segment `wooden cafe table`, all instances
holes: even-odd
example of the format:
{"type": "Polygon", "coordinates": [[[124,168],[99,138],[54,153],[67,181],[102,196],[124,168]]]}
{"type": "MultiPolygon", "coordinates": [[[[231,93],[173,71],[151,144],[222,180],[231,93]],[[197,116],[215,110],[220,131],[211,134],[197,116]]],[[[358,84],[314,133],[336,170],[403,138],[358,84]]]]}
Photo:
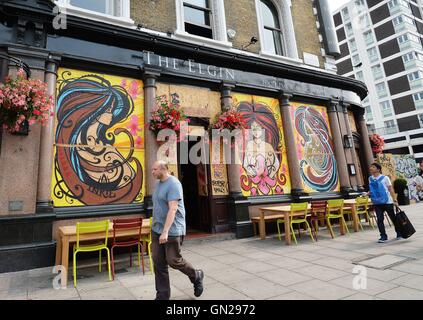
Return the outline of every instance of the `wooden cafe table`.
{"type": "MultiPolygon", "coordinates": [[[[56,266],[62,265],[62,274],[64,274],[61,279],[61,286],[66,287],[67,283],[68,273],[69,251],[69,245],[76,242],[76,225],[72,225],[59,227],[58,234],[56,250],[56,266]]],[[[93,240],[99,240],[104,239],[106,233],[102,232],[96,233],[89,233],[80,235],[80,241],[93,240]]],[[[139,228],[133,228],[135,229],[116,230],[116,237],[122,238],[126,237],[137,236],[139,232],[139,228]]],[[[150,219],[143,219],[141,234],[144,235],[148,235],[150,232],[150,219]]],[[[109,239],[113,238],[113,224],[111,221],[109,224],[109,239]]]]}
{"type": "MultiPolygon", "coordinates": [[[[265,223],[266,221],[265,216],[268,218],[273,215],[282,219],[284,219],[285,233],[285,241],[287,245],[291,244],[290,218],[291,209],[290,205],[283,205],[285,206],[265,207],[259,208],[260,213],[259,228],[259,235],[262,241],[266,238],[265,223]]],[[[344,201],[344,210],[351,210],[353,218],[353,228],[355,232],[359,232],[359,222],[358,217],[356,213],[356,199],[349,199],[344,201]]],[[[343,226],[341,223],[340,228],[341,234],[346,234],[343,226]]],[[[302,216],[304,214],[301,212],[299,213],[294,213],[294,217],[296,215],[302,216]]],[[[308,210],[311,211],[311,204],[308,204],[308,210]]],[[[368,203],[371,205],[371,202],[368,203]]]]}
{"type": "MultiPolygon", "coordinates": [[[[277,217],[282,215],[284,216],[279,218],[284,219],[285,235],[285,241],[287,245],[291,244],[290,220],[291,209],[290,205],[283,205],[285,206],[265,207],[259,208],[260,213],[259,228],[259,234],[262,241],[266,238],[265,223],[265,217],[266,213],[269,213],[268,217],[274,215],[277,217]]],[[[293,214],[299,216],[304,216],[304,212],[298,212],[293,214]]],[[[311,210],[311,204],[308,204],[308,210],[311,210]]]]}

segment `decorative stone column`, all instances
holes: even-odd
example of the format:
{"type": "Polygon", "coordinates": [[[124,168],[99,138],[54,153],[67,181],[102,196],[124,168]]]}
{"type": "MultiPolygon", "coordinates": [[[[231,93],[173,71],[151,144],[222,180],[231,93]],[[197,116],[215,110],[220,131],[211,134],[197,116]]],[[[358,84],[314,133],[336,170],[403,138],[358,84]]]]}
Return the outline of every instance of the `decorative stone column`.
{"type": "Polygon", "coordinates": [[[361,180],[358,175],[357,169],[359,168],[358,161],[359,161],[356,156],[355,151],[354,138],[353,140],[352,132],[349,119],[348,110],[349,104],[343,102],[342,107],[343,113],[346,133],[350,140],[351,144],[350,148],[345,148],[345,153],[348,164],[353,164],[356,170],[356,175],[350,175],[350,179],[351,185],[354,189],[362,193],[364,190],[361,180]]]}
{"type": "Polygon", "coordinates": [[[350,183],[348,169],[344,151],[343,140],[338,117],[338,113],[342,114],[342,110],[339,110],[339,102],[337,101],[331,100],[327,109],[330,123],[330,127],[332,132],[333,137],[335,158],[336,158],[339,177],[341,187],[341,191],[343,195],[348,197],[351,191],[352,191],[350,183]]]}
{"type": "Polygon", "coordinates": [[[361,144],[362,148],[359,150],[363,150],[364,158],[366,167],[367,168],[363,169],[367,171],[370,166],[375,160],[373,155],[372,148],[370,142],[368,130],[364,116],[365,112],[362,108],[357,115],[356,119],[361,140],[361,144]]]}
{"type": "Polygon", "coordinates": [[[350,183],[352,189],[357,189],[357,177],[351,174],[349,167],[350,164],[355,164],[353,161],[353,156],[351,152],[353,149],[347,146],[345,139],[351,137],[352,139],[351,131],[348,120],[348,116],[346,108],[343,104],[339,104],[338,109],[337,115],[339,122],[342,140],[343,144],[343,148],[347,165],[347,167],[350,183]]]}
{"type": "Polygon", "coordinates": [[[290,100],[292,97],[292,95],[287,93],[281,92],[279,99],[280,103],[280,107],[282,118],[284,138],[287,151],[287,157],[290,177],[291,179],[291,195],[294,201],[304,201],[309,198],[308,194],[304,192],[302,179],[300,175],[300,168],[298,156],[297,151],[297,146],[295,140],[294,129],[291,116],[290,107],[290,100]]]}
{"type": "MultiPolygon", "coordinates": [[[[37,206],[36,211],[37,213],[48,212],[53,212],[53,205],[51,197],[51,186],[54,155],[54,144],[55,140],[54,135],[54,116],[51,116],[46,124],[41,128],[41,135],[39,159],[38,181],[37,198],[37,206]]],[[[48,88],[48,95],[52,96],[55,101],[56,94],[57,73],[58,63],[58,59],[49,55],[46,65],[45,78],[48,88]]],[[[51,115],[55,110],[55,103],[50,111],[51,115]]]]}
{"type": "MultiPolygon", "coordinates": [[[[235,160],[237,156],[235,152],[236,148],[231,148],[231,153],[230,157],[231,161],[227,168],[229,189],[228,208],[229,223],[232,231],[235,233],[237,238],[245,238],[253,236],[253,229],[249,214],[249,200],[243,196],[241,186],[241,176],[242,168],[240,163],[235,160]]],[[[221,91],[221,107],[222,111],[227,111],[232,105],[232,90],[235,86],[234,84],[222,82],[220,89],[221,91]]]]}
{"type": "Polygon", "coordinates": [[[228,111],[232,105],[232,103],[233,103],[231,94],[232,90],[235,86],[235,84],[234,83],[226,82],[222,82],[220,87],[221,93],[221,110],[224,111],[228,111]]]}
{"type": "MultiPolygon", "coordinates": [[[[144,198],[144,203],[147,214],[147,216],[151,216],[153,207],[152,196],[155,189],[155,180],[152,175],[152,167],[157,158],[158,146],[155,134],[146,125],[144,134],[145,138],[145,162],[144,175],[146,190],[144,198]]],[[[156,100],[156,93],[157,89],[156,84],[156,79],[160,76],[160,72],[155,69],[145,68],[143,76],[144,86],[144,120],[145,124],[148,124],[151,117],[151,114],[155,106],[156,100]]]]}

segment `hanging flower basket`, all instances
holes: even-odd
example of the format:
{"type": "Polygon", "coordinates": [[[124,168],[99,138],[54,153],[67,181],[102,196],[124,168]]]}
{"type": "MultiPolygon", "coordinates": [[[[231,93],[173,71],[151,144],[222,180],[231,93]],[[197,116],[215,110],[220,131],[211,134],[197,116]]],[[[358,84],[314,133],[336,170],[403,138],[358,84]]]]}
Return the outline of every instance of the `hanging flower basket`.
{"type": "Polygon", "coordinates": [[[43,124],[48,120],[51,115],[50,111],[53,106],[53,98],[47,94],[47,84],[40,80],[26,79],[24,71],[20,69],[17,74],[16,78],[7,77],[4,84],[0,84],[0,123],[5,130],[12,134],[27,135],[29,131],[29,126],[37,122],[43,124]]]}
{"type": "Polygon", "coordinates": [[[171,102],[168,101],[165,95],[156,97],[156,109],[152,113],[151,118],[149,122],[149,128],[157,135],[161,130],[165,129],[169,129],[174,130],[178,137],[180,135],[181,122],[189,122],[189,120],[180,106],[178,96],[174,94],[171,102]]]}
{"type": "Polygon", "coordinates": [[[220,112],[212,123],[211,125],[211,129],[217,129],[221,131],[222,130],[227,129],[230,131],[237,129],[241,129],[242,130],[247,128],[247,126],[246,122],[241,113],[233,109],[224,112],[220,112]]]}
{"type": "MultiPolygon", "coordinates": [[[[218,130],[220,132],[224,130],[227,130],[231,132],[234,130],[242,130],[242,139],[244,139],[244,130],[247,129],[247,124],[242,114],[234,109],[236,108],[232,108],[227,111],[223,111],[217,114],[216,118],[214,120],[210,125],[210,131],[213,133],[214,130],[218,130]]],[[[231,141],[228,141],[227,137],[223,135],[223,143],[226,144],[230,143],[231,148],[234,148],[236,142],[232,138],[232,136],[230,136],[231,141]]]]}
{"type": "Polygon", "coordinates": [[[380,154],[383,152],[385,143],[383,138],[379,135],[378,134],[374,134],[370,136],[370,140],[372,148],[373,153],[376,154],[380,154]]]}

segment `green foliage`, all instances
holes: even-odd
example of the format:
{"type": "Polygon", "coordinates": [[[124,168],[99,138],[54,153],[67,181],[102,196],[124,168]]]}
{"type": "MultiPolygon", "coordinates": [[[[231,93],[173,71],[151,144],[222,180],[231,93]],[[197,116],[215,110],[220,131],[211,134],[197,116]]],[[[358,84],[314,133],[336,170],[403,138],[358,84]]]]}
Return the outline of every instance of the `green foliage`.
{"type": "Polygon", "coordinates": [[[406,189],[408,188],[408,184],[407,180],[406,180],[402,178],[398,178],[394,181],[393,186],[396,193],[401,193],[406,189]]]}

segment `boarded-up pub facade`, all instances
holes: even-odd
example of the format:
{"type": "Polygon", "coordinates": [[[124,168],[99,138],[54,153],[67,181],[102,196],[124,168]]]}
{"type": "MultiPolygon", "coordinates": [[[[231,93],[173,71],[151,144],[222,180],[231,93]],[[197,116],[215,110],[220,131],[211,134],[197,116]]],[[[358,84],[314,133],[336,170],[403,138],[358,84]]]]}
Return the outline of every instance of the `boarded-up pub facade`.
{"type": "MultiPolygon", "coordinates": [[[[365,186],[367,168],[373,159],[361,101],[368,94],[365,85],[353,79],[341,77],[322,69],[281,62],[189,42],[162,35],[68,15],[66,29],[52,29],[54,4],[47,0],[0,1],[3,23],[0,27],[0,79],[16,74],[20,60],[27,67],[31,77],[45,81],[56,102],[54,115],[47,126],[34,125],[27,136],[13,135],[3,132],[1,136],[0,171],[0,272],[4,272],[53,265],[58,227],[82,221],[138,215],[150,216],[155,182],[151,175],[151,169],[160,148],[155,135],[148,127],[149,118],[156,105],[156,98],[177,99],[190,121],[190,135],[199,137],[208,133],[209,125],[220,111],[233,107],[242,111],[249,127],[254,123],[266,129],[266,153],[237,164],[206,164],[178,163],[169,169],[181,180],[184,190],[188,228],[210,233],[233,232],[237,238],[253,236],[251,220],[260,206],[309,200],[358,196],[365,186]],[[257,165],[252,171],[251,162],[257,165]]],[[[189,147],[196,142],[191,136],[189,147]]],[[[181,153],[179,144],[175,153],[181,153]]]]}

